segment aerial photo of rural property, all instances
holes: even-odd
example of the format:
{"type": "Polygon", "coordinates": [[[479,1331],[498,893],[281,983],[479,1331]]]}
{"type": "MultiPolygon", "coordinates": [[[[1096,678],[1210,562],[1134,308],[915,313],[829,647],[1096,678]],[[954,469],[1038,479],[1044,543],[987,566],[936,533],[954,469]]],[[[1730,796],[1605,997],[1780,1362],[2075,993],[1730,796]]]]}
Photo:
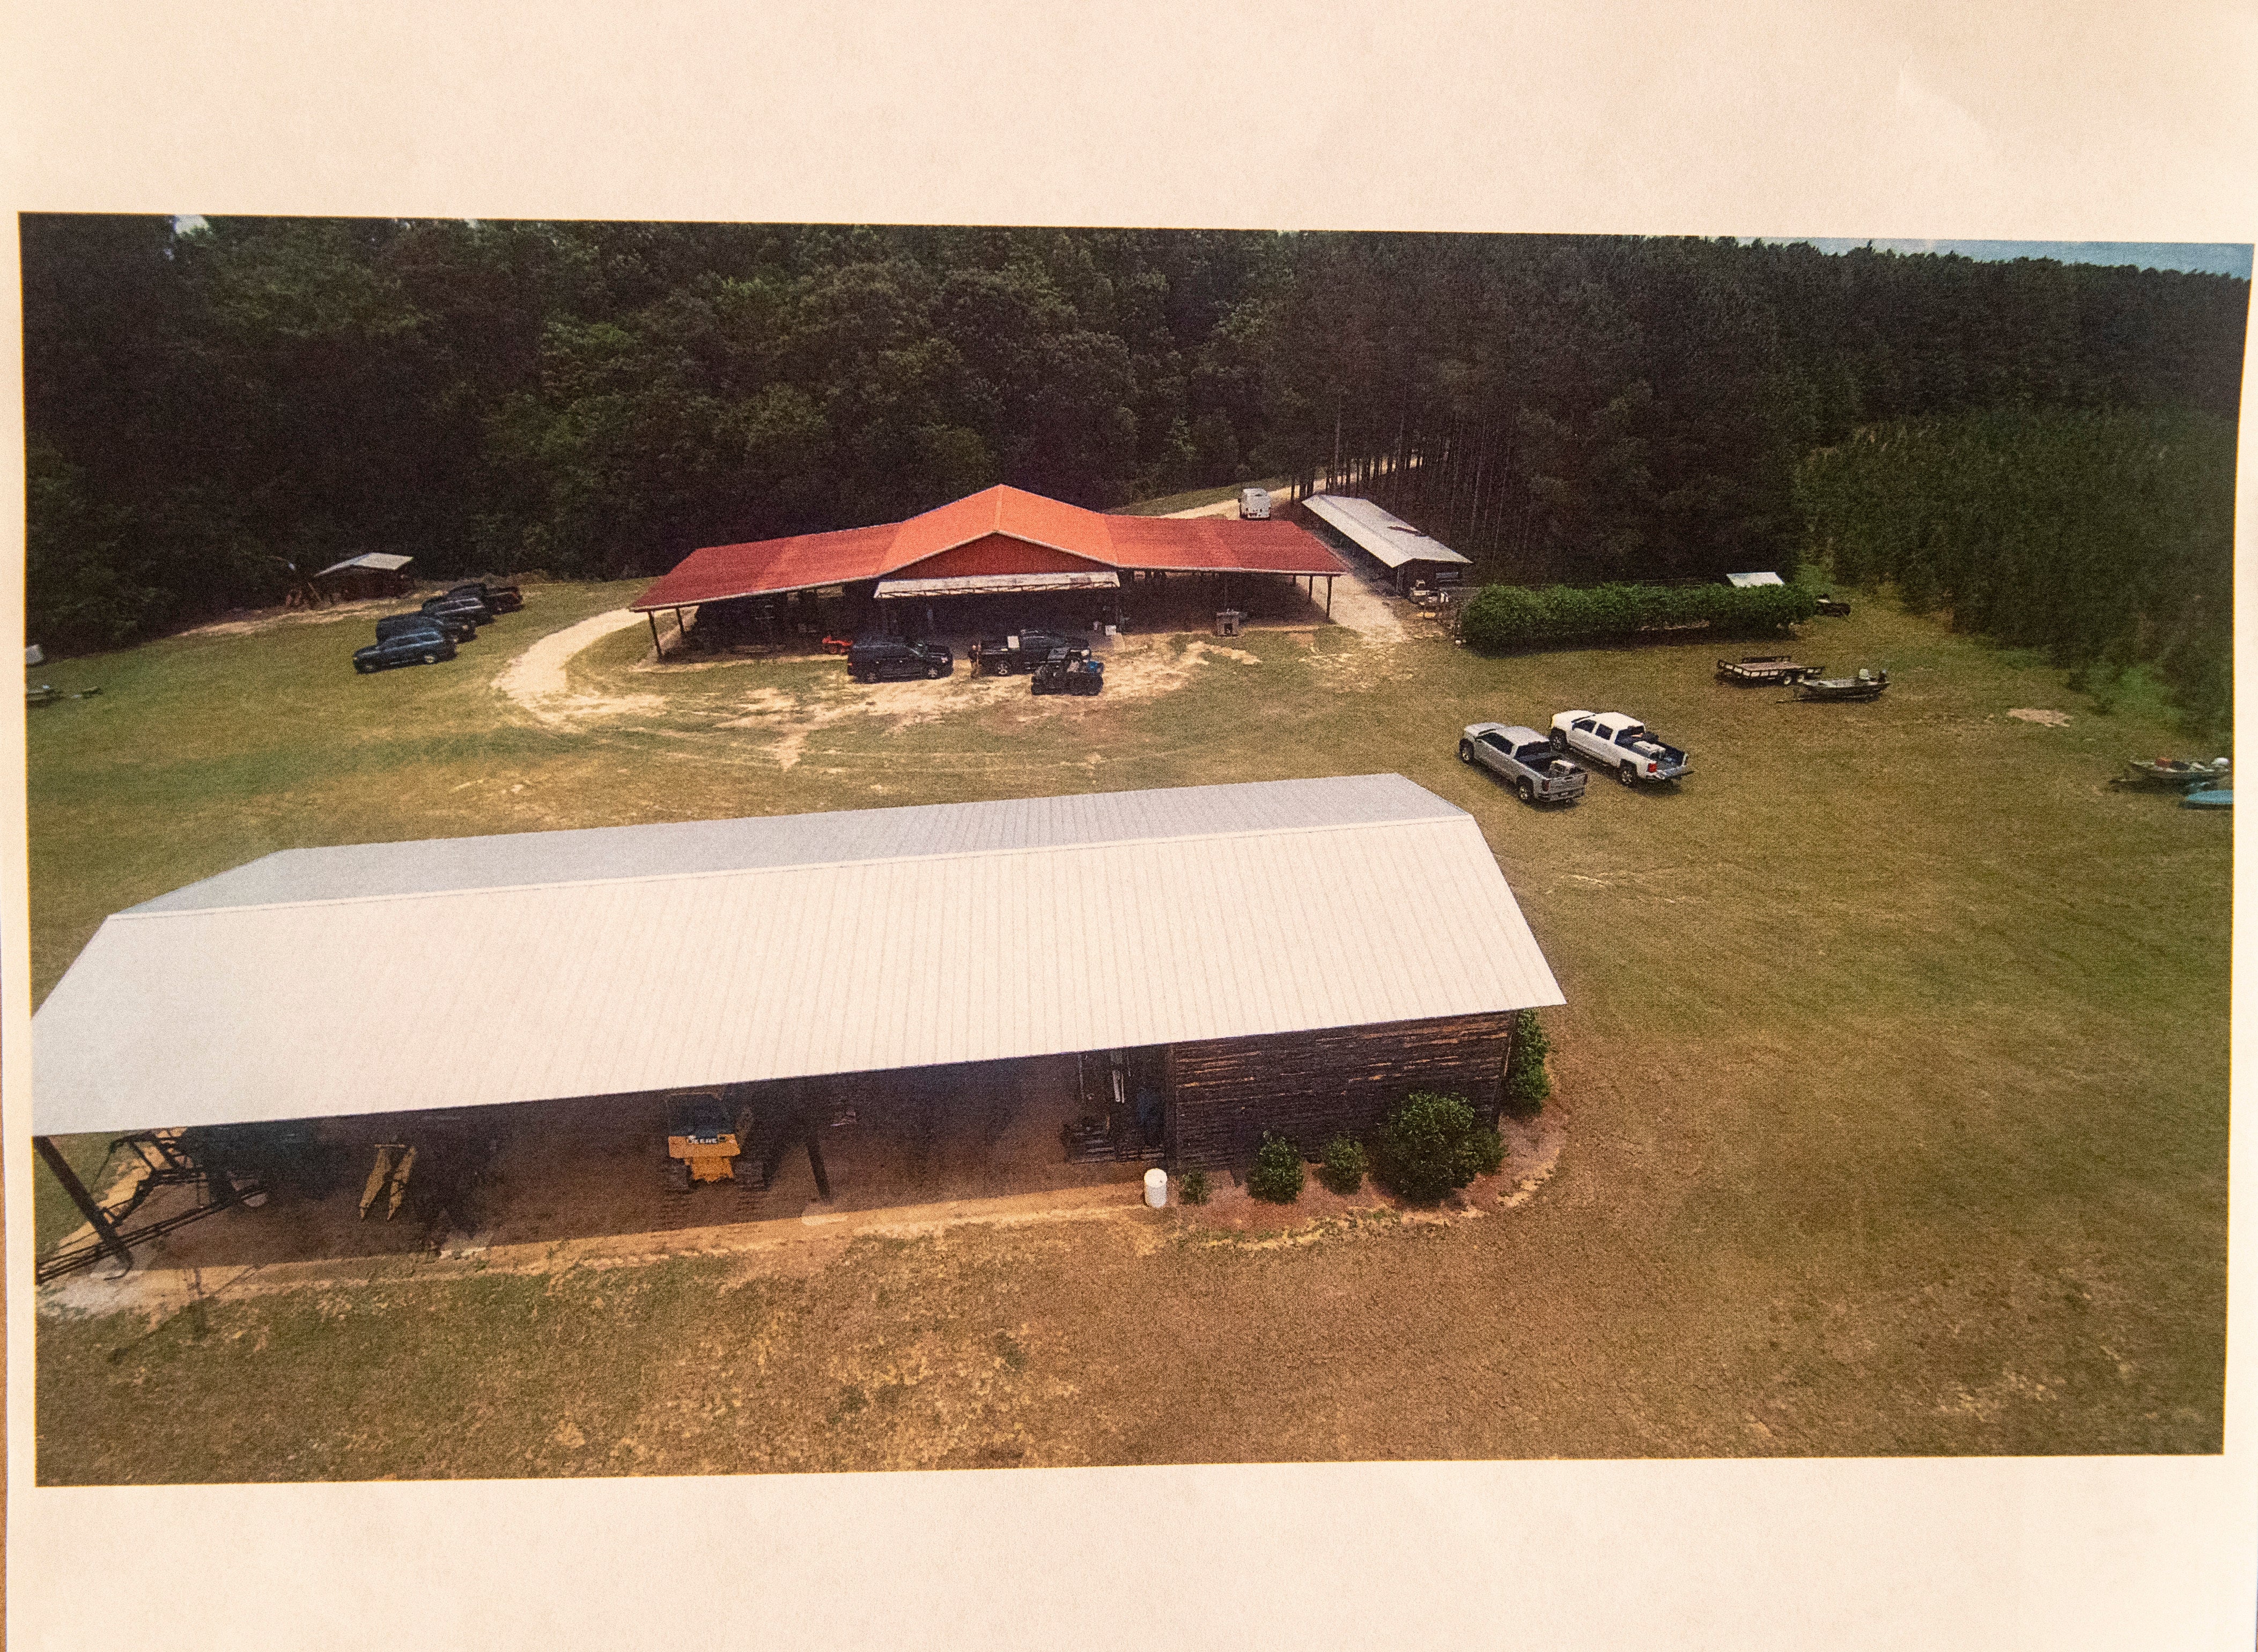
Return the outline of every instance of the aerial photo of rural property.
{"type": "Polygon", "coordinates": [[[21,218],[28,491],[26,686],[33,1077],[38,1482],[55,1485],[1411,1459],[2216,1453],[2223,1440],[2232,857],[2232,514],[2250,257],[1993,257],[1686,238],[47,216],[21,218]]]}

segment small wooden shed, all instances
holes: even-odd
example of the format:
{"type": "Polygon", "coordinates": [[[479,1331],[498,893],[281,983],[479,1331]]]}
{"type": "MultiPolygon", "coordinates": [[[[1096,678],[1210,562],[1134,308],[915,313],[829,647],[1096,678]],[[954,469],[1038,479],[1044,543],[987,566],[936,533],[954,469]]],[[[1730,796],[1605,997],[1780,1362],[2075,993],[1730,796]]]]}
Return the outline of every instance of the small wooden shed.
{"type": "Polygon", "coordinates": [[[365,553],[331,564],[312,577],[319,588],[337,600],[399,597],[407,594],[412,583],[406,571],[414,560],[412,557],[386,553],[365,553]]]}

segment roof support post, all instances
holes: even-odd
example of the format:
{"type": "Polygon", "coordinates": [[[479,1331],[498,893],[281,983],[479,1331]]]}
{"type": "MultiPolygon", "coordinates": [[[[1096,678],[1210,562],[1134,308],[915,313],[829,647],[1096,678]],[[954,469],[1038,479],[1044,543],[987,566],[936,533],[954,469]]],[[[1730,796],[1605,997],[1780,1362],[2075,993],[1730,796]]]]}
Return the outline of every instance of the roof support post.
{"type": "Polygon", "coordinates": [[[1325,607],[1326,617],[1330,620],[1331,607],[1333,592],[1334,577],[1328,575],[1327,579],[1327,595],[1325,607]]]}
{"type": "Polygon", "coordinates": [[[819,1144],[820,1129],[811,1118],[804,1126],[806,1150],[820,1199],[827,1203],[832,1196],[825,1164],[819,1144]]]}
{"type": "Polygon", "coordinates": [[[49,1136],[37,1136],[33,1142],[36,1151],[93,1229],[103,1251],[117,1258],[122,1270],[131,1270],[133,1256],[103,1207],[90,1195],[49,1136]]]}
{"type": "Polygon", "coordinates": [[[655,657],[662,655],[662,647],[657,628],[655,610],[646,613],[650,625],[655,657]]]}

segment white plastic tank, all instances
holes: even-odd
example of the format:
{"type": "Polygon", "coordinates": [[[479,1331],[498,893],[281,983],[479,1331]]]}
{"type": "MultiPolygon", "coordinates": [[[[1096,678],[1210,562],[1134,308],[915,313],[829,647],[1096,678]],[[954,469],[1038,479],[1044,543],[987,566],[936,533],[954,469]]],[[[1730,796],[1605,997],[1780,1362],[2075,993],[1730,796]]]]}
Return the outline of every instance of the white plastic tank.
{"type": "Polygon", "coordinates": [[[1155,1166],[1146,1173],[1144,1182],[1144,1195],[1146,1205],[1155,1209],[1165,1208],[1168,1197],[1168,1177],[1165,1169],[1155,1166]]]}

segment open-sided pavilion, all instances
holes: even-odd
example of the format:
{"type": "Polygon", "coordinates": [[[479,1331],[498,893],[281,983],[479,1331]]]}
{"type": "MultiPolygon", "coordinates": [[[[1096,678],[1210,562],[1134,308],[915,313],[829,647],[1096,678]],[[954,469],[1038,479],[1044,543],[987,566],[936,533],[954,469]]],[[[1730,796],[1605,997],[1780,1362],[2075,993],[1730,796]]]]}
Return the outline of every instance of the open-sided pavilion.
{"type": "Polygon", "coordinates": [[[1111,515],[999,485],[900,522],[701,549],[691,554],[628,606],[652,617],[654,646],[659,642],[655,616],[709,604],[836,588],[866,593],[877,602],[1069,591],[1118,592],[1126,578],[1183,575],[1268,575],[1306,582],[1312,599],[1322,578],[1329,612],[1332,580],[1347,571],[1334,551],[1289,521],[1111,515]]]}
{"type": "Polygon", "coordinates": [[[1271,1130],[1311,1145],[1363,1130],[1410,1089],[1451,1089],[1494,1107],[1518,1010],[1562,1002],[1559,989],[1473,818],[1399,776],[1381,775],[283,851],[110,917],[34,1017],[32,1123],[44,1158],[60,1166],[51,1137],[574,1102],[584,1113],[678,1088],[824,1082],[835,1095],[877,1074],[1086,1055],[1144,1089],[1164,1130],[1157,1154],[1182,1165],[1237,1166],[1271,1130]]]}

